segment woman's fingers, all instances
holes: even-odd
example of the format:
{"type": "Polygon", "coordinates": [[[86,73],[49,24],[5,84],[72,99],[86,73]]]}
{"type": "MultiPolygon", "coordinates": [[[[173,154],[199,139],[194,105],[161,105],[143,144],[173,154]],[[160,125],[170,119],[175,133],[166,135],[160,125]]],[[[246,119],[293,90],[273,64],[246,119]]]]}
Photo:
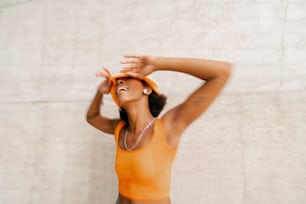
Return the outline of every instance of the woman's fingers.
{"type": "Polygon", "coordinates": [[[141,67],[141,63],[139,59],[132,59],[128,60],[122,60],[121,63],[123,66],[124,64],[123,69],[131,71],[139,71],[141,67]]]}
{"type": "Polygon", "coordinates": [[[107,67],[103,67],[103,70],[101,71],[96,72],[96,76],[99,77],[104,77],[108,79],[111,77],[111,74],[108,68],[107,67]]]}
{"type": "Polygon", "coordinates": [[[136,66],[141,66],[143,60],[143,56],[139,55],[124,55],[124,59],[121,62],[121,64],[134,64],[136,66]]]}
{"type": "Polygon", "coordinates": [[[139,72],[140,70],[140,68],[138,67],[136,67],[132,65],[129,65],[125,66],[121,69],[124,71],[139,72]]]}
{"type": "Polygon", "coordinates": [[[96,77],[104,77],[103,73],[99,71],[95,73],[96,75],[96,77]]]}
{"type": "Polygon", "coordinates": [[[140,58],[143,56],[139,55],[127,54],[126,55],[125,53],[124,58],[140,58]]]}
{"type": "Polygon", "coordinates": [[[139,74],[139,73],[131,71],[126,70],[122,70],[119,72],[124,73],[131,77],[136,78],[142,79],[140,78],[142,78],[139,74]]]}
{"type": "Polygon", "coordinates": [[[103,67],[102,71],[100,71],[96,72],[96,76],[99,77],[103,77],[106,79],[100,84],[99,88],[99,91],[104,94],[108,94],[110,91],[112,83],[110,79],[111,75],[109,68],[105,67],[103,67]]]}
{"type": "Polygon", "coordinates": [[[135,64],[139,63],[140,60],[138,59],[123,59],[125,60],[121,60],[121,64],[135,64]]]}
{"type": "Polygon", "coordinates": [[[131,76],[139,78],[141,78],[146,75],[150,73],[146,68],[148,68],[148,65],[146,61],[146,56],[141,55],[137,55],[127,54],[123,56],[125,57],[124,58],[121,62],[122,66],[123,64],[122,71],[120,72],[126,73],[131,76]]]}
{"type": "Polygon", "coordinates": [[[142,68],[142,62],[140,56],[136,55],[125,55],[123,60],[121,60],[121,64],[124,65],[123,68],[124,71],[126,71],[139,72],[142,68]]]}
{"type": "Polygon", "coordinates": [[[109,78],[111,77],[111,73],[108,67],[103,67],[104,70],[106,75],[107,75],[108,79],[109,78]]]}

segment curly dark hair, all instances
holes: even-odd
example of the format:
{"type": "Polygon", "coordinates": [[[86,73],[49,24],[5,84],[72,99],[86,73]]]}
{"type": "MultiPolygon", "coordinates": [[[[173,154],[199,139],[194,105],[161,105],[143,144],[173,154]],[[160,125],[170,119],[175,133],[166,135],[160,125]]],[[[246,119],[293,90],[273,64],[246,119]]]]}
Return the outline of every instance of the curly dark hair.
{"type": "MultiPolygon", "coordinates": [[[[158,94],[153,91],[152,92],[149,96],[149,107],[151,114],[155,117],[157,117],[163,109],[166,103],[167,98],[166,96],[162,94],[158,94]]],[[[124,108],[120,108],[122,109],[119,109],[120,119],[128,123],[128,115],[125,109],[124,108]]]]}

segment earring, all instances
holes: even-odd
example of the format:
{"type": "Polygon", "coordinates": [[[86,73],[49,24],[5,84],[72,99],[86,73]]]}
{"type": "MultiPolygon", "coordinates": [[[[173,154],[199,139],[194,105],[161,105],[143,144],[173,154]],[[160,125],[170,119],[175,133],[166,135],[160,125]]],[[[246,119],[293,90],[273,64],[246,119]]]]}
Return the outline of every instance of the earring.
{"type": "Polygon", "coordinates": [[[148,90],[145,88],[143,91],[144,94],[148,94],[148,90]]]}

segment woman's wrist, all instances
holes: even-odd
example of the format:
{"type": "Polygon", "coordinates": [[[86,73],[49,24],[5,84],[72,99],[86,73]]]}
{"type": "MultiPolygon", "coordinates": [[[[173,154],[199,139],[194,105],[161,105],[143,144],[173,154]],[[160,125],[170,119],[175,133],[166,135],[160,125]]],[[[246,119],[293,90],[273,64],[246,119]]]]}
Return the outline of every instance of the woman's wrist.
{"type": "Polygon", "coordinates": [[[96,92],[96,96],[102,96],[103,94],[101,90],[100,89],[99,87],[96,92]]]}
{"type": "Polygon", "coordinates": [[[154,71],[162,70],[177,71],[176,68],[180,66],[180,62],[181,62],[183,58],[167,57],[154,56],[152,57],[151,58],[150,63],[153,67],[154,71]]]}
{"type": "Polygon", "coordinates": [[[99,99],[97,100],[102,102],[103,98],[103,94],[104,95],[101,91],[101,90],[98,89],[96,93],[96,98],[99,99]]]}
{"type": "Polygon", "coordinates": [[[152,56],[150,56],[149,59],[149,63],[152,67],[154,72],[155,71],[162,70],[163,66],[162,65],[162,59],[166,57],[152,56]]]}

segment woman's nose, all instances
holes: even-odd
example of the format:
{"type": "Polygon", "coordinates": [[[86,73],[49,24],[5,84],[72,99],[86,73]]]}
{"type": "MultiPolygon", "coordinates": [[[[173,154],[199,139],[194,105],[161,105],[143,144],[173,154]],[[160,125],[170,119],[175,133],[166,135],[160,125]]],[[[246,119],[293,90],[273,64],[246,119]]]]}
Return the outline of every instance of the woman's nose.
{"type": "Polygon", "coordinates": [[[124,80],[122,79],[117,79],[117,85],[125,83],[124,82],[124,80]]]}

